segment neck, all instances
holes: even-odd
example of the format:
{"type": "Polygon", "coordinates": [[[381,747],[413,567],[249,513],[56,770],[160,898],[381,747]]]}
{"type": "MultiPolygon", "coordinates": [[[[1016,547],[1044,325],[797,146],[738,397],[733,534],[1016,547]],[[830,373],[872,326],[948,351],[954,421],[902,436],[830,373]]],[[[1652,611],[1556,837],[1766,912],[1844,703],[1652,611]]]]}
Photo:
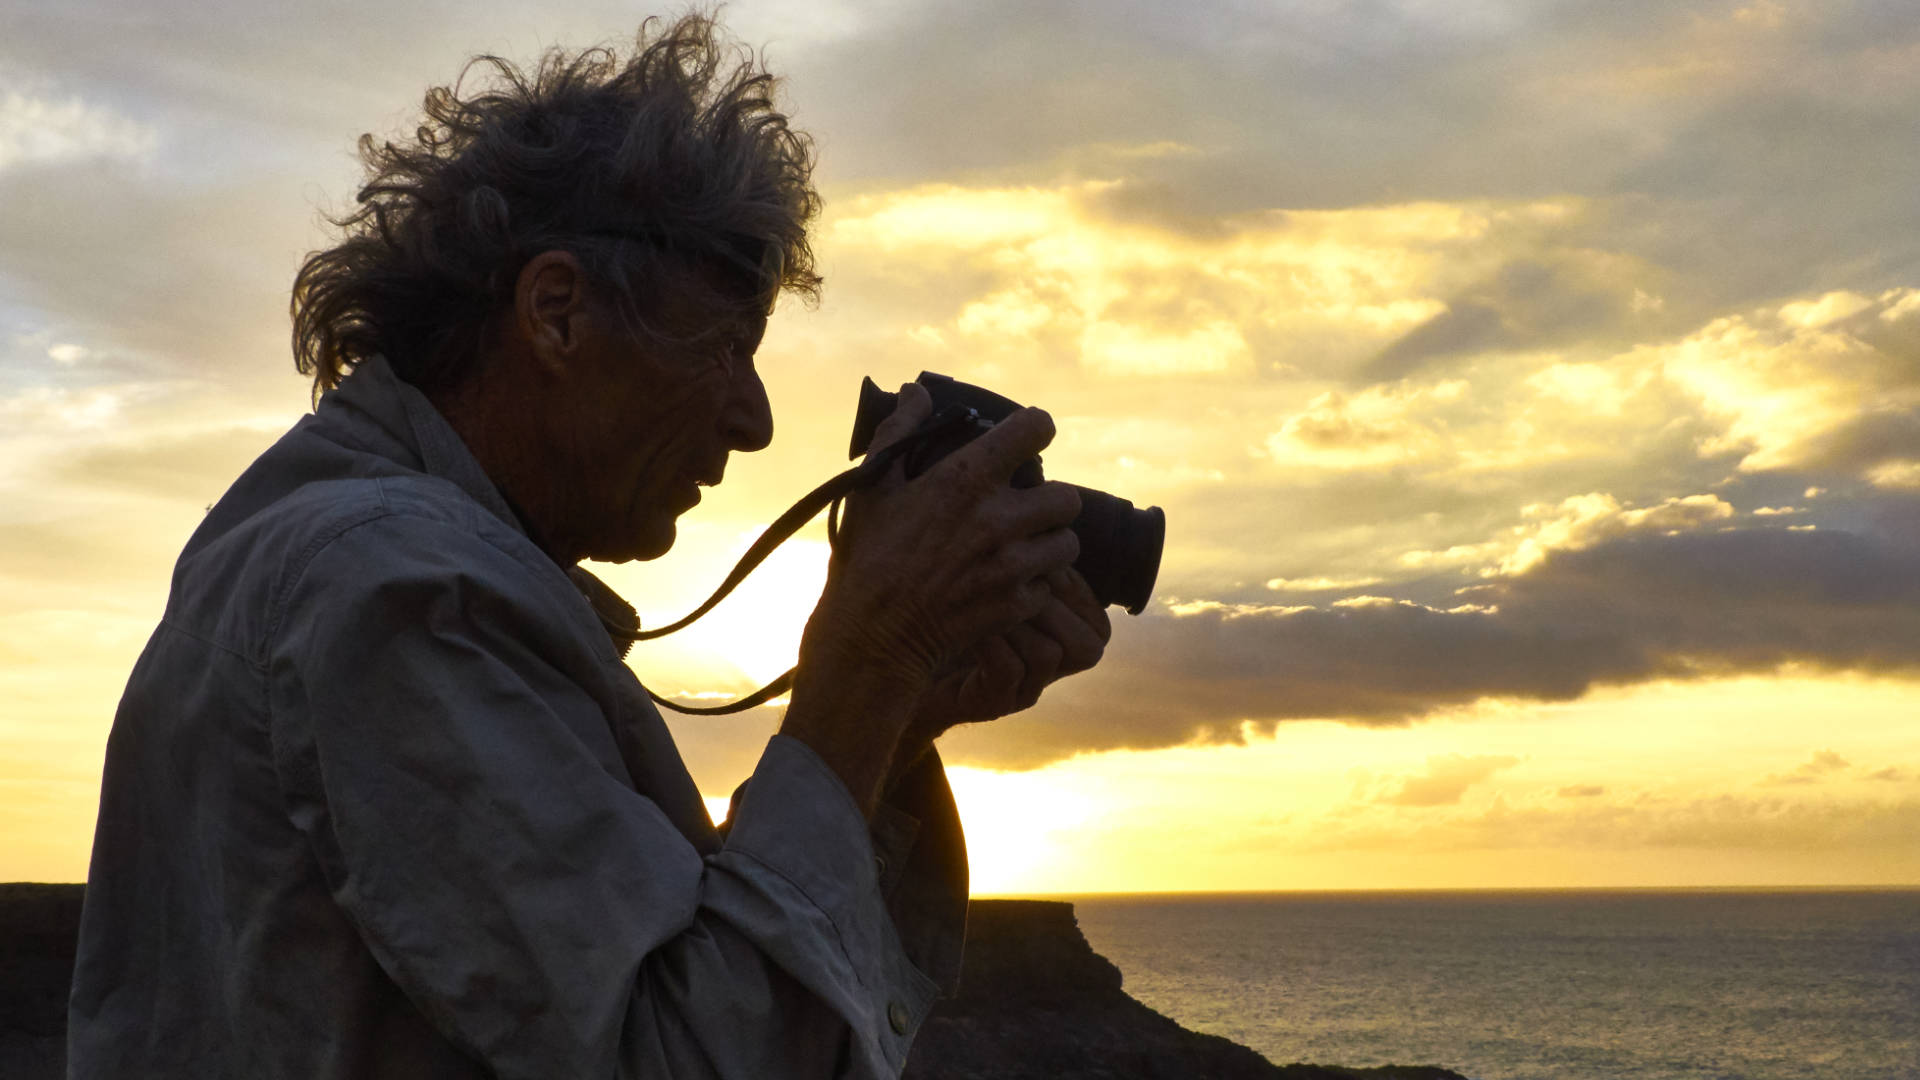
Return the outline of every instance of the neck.
{"type": "Polygon", "coordinates": [[[484,362],[478,370],[454,387],[431,395],[430,400],[465,444],[534,543],[561,567],[573,566],[583,557],[576,544],[571,542],[559,485],[553,484],[552,443],[538,427],[539,411],[527,403],[542,400],[537,388],[516,386],[500,372],[505,365],[484,362]]]}

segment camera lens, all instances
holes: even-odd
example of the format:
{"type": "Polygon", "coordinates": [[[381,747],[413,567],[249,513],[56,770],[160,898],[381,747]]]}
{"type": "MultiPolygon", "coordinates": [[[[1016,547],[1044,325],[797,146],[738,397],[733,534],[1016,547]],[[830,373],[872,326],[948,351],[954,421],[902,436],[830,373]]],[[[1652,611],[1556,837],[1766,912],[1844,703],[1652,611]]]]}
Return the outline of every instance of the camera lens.
{"type": "Polygon", "coordinates": [[[1137,509],[1129,500],[1093,489],[1074,485],[1083,503],[1080,515],[1070,526],[1080,541],[1080,554],[1074,565],[1103,604],[1119,604],[1131,614],[1140,615],[1151,596],[1164,547],[1165,517],[1160,507],[1137,509]]]}

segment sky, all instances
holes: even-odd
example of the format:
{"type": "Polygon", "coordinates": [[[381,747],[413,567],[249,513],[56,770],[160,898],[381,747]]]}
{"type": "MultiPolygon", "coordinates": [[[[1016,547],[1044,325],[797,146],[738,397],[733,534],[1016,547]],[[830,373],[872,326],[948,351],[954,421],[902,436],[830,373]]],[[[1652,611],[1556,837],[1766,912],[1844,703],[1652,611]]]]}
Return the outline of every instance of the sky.
{"type": "MultiPolygon", "coordinates": [[[[737,460],[662,561],[597,568],[656,625],[691,609],[774,514],[842,466],[860,377],[894,386],[927,369],[984,385],[1055,415],[1047,474],[1166,509],[1168,540],[1153,605],[1117,622],[1104,665],[1058,685],[1036,709],[944,740],[981,893],[1389,888],[1920,884],[1920,125],[1920,10],[1906,0],[1091,2],[984,0],[740,3],[722,21],[784,77],[782,102],[819,151],[821,303],[780,307],[758,358],[777,417],[772,449],[737,460]]],[[[619,4],[183,5],[17,0],[0,15],[0,841],[0,880],[83,880],[106,736],[125,676],[164,606],[170,564],[208,505],[310,402],[290,359],[287,289],[304,253],[329,243],[321,215],[352,205],[358,135],[408,132],[426,87],[453,81],[467,56],[630,40],[641,12],[619,4]]],[[[824,574],[824,534],[799,537],[702,624],[629,658],[654,689],[701,700],[740,694],[787,668],[824,574]]],[[[779,722],[767,707],[733,719],[671,721],[703,794],[723,801],[779,722]]]]}

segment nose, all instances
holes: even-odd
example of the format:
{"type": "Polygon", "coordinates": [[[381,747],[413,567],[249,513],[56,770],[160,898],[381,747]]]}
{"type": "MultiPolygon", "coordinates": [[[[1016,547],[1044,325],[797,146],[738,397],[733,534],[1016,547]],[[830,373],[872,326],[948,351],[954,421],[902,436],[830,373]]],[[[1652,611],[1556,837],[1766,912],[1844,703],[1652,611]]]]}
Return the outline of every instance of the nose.
{"type": "Polygon", "coordinates": [[[750,369],[734,377],[732,396],[722,418],[723,435],[730,449],[746,452],[754,452],[766,448],[772,440],[773,424],[770,401],[758,372],[750,369]]]}

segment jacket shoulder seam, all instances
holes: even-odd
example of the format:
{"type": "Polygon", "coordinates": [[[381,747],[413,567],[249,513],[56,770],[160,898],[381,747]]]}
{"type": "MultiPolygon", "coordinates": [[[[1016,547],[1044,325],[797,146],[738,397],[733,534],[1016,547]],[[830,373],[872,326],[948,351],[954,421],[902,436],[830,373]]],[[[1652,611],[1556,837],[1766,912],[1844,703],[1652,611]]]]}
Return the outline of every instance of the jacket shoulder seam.
{"type": "Polygon", "coordinates": [[[386,502],[384,491],[379,491],[380,502],[338,519],[312,537],[302,548],[273,591],[268,623],[261,644],[262,654],[257,662],[263,666],[269,664],[275,642],[292,593],[318,554],[348,532],[370,522],[394,514],[386,502]]]}
{"type": "Polygon", "coordinates": [[[209,635],[193,630],[177,619],[169,612],[162,615],[159,621],[159,625],[183,637],[199,643],[240,660],[255,668],[262,668],[263,664],[260,658],[248,655],[244,649],[223,642],[209,635]]]}

